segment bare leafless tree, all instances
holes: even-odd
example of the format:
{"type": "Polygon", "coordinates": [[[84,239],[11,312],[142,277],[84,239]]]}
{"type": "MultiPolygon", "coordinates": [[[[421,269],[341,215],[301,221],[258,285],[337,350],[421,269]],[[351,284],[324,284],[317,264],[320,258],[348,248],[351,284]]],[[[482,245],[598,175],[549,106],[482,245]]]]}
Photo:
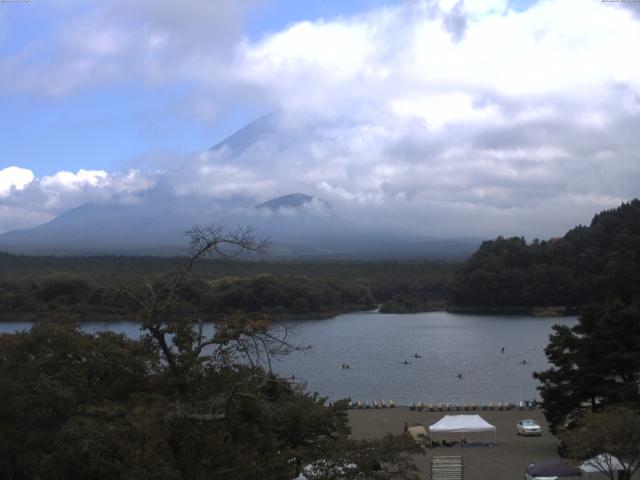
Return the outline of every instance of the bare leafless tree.
{"type": "Polygon", "coordinates": [[[271,372],[271,360],[274,355],[281,355],[300,348],[289,341],[289,331],[285,326],[276,334],[270,327],[270,323],[266,318],[252,317],[238,313],[228,316],[219,322],[210,336],[205,335],[203,322],[198,314],[185,311],[177,293],[180,286],[202,258],[211,257],[235,258],[242,254],[251,253],[265,256],[270,246],[269,241],[257,238],[252,229],[239,227],[232,231],[216,226],[195,226],[186,233],[190,238],[191,250],[185,266],[173,275],[168,287],[160,290],[149,280],[139,293],[126,288],[119,290],[138,305],[141,324],[148,337],[159,349],[169,368],[175,370],[194,365],[204,357],[205,351],[209,351],[208,357],[227,362],[237,360],[239,356],[251,366],[264,366],[271,372]]]}

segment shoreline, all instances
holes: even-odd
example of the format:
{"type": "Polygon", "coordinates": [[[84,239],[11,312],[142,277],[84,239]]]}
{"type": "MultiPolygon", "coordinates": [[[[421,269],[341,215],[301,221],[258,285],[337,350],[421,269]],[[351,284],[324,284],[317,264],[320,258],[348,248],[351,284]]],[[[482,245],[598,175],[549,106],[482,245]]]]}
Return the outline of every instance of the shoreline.
{"type": "MultiPolygon", "coordinates": [[[[74,312],[55,312],[57,319],[46,318],[52,312],[31,312],[22,314],[16,313],[0,313],[0,324],[5,323],[37,323],[51,321],[61,323],[72,323],[76,324],[95,323],[120,323],[124,322],[135,323],[139,323],[136,314],[125,315],[121,314],[97,313],[80,315],[74,312]],[[63,318],[68,315],[68,319],[63,318]]],[[[341,315],[360,313],[377,313],[379,310],[379,305],[375,308],[369,309],[355,308],[351,308],[343,310],[335,310],[324,312],[314,312],[302,314],[290,313],[271,314],[260,312],[243,312],[249,315],[256,315],[265,316],[273,322],[283,322],[309,320],[316,320],[320,321],[334,318],[341,315]]],[[[201,319],[206,323],[214,323],[220,320],[231,312],[223,314],[200,315],[201,319]]]]}
{"type": "Polygon", "coordinates": [[[459,307],[451,306],[446,308],[446,311],[450,313],[461,314],[488,315],[527,315],[537,317],[567,317],[580,315],[584,306],[554,306],[544,307],[538,306],[516,307],[485,307],[471,306],[459,307]]]}
{"type": "MultiPolygon", "coordinates": [[[[315,320],[319,321],[331,319],[341,315],[360,313],[375,313],[383,315],[411,315],[425,313],[444,312],[463,315],[523,315],[537,317],[570,317],[580,315],[582,307],[455,307],[443,306],[425,309],[418,311],[386,311],[383,304],[377,304],[376,308],[364,310],[360,308],[301,314],[291,313],[270,314],[259,312],[247,312],[248,315],[264,315],[273,322],[291,322],[307,320],[315,320]]],[[[79,315],[74,312],[54,312],[61,320],[45,318],[52,313],[42,313],[32,312],[23,314],[9,313],[0,313],[0,323],[37,323],[45,321],[67,322],[76,324],[91,323],[117,323],[126,322],[137,323],[138,321],[135,314],[128,315],[101,313],[79,315]],[[68,316],[69,320],[64,319],[63,316],[68,316]]],[[[227,314],[218,315],[202,315],[203,321],[207,323],[214,323],[227,314]]]]}

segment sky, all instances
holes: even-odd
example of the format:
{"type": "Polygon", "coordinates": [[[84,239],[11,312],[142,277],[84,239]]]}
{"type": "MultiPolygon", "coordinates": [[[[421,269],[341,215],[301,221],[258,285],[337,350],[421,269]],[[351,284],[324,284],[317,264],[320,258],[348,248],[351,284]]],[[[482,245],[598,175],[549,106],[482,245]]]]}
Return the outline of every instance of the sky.
{"type": "Polygon", "coordinates": [[[415,231],[433,236],[474,236],[521,235],[544,238],[560,235],[576,224],[588,222],[593,214],[638,196],[640,180],[640,62],[636,61],[640,34],[640,3],[593,0],[306,0],[150,0],[124,1],[33,0],[22,2],[0,2],[0,232],[37,225],[85,202],[130,200],[158,188],[168,196],[200,195],[215,198],[241,195],[257,202],[298,191],[321,197],[346,215],[385,222],[394,227],[412,225],[415,231]],[[244,149],[207,150],[250,122],[269,114],[269,132],[248,137],[244,149]]]}

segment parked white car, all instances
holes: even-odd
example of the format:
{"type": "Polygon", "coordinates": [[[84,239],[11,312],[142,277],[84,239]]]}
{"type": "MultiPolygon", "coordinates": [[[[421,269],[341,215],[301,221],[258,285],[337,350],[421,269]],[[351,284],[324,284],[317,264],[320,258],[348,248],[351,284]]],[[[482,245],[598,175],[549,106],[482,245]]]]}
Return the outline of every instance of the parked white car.
{"type": "Polygon", "coordinates": [[[526,436],[530,435],[539,436],[542,434],[542,430],[539,424],[535,421],[531,419],[526,419],[517,421],[517,434],[526,436]]]}

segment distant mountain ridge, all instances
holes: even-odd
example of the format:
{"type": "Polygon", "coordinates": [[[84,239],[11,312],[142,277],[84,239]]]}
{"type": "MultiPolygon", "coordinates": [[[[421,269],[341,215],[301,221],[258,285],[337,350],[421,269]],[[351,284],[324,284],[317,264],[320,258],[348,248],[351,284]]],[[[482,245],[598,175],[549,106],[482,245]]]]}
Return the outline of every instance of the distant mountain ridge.
{"type": "MultiPolygon", "coordinates": [[[[217,197],[191,194],[177,194],[161,179],[158,184],[134,200],[115,198],[103,203],[91,202],[64,212],[47,223],[31,228],[0,234],[0,249],[14,253],[68,255],[111,254],[146,255],[176,255],[185,253],[189,244],[184,232],[195,225],[249,226],[254,228],[257,236],[269,238],[273,246],[272,255],[277,258],[329,259],[415,259],[463,260],[474,251],[483,239],[458,239],[434,238],[416,233],[409,224],[404,230],[384,226],[382,222],[367,224],[346,215],[322,199],[302,192],[290,193],[256,204],[253,198],[238,195],[217,197]]],[[[302,132],[287,138],[279,138],[274,115],[268,115],[249,124],[212,147],[209,151],[242,160],[242,153],[268,139],[271,144],[279,146],[306,141],[302,132]]]]}
{"type": "Polygon", "coordinates": [[[147,255],[180,255],[186,252],[188,241],[184,233],[193,226],[210,224],[225,225],[232,228],[238,225],[251,226],[259,237],[268,237],[272,244],[272,255],[276,258],[321,259],[358,259],[365,260],[422,258],[444,260],[462,260],[473,253],[482,240],[477,238],[455,239],[437,239],[371,227],[357,227],[331,213],[324,201],[303,193],[294,193],[275,198],[256,205],[246,202],[212,203],[211,199],[199,197],[161,200],[153,197],[135,204],[104,203],[88,203],[63,213],[49,222],[32,228],[7,232],[0,235],[0,249],[11,253],[49,255],[85,255],[108,254],[147,255]],[[305,207],[314,203],[330,213],[323,215],[306,212],[305,207]]]}

